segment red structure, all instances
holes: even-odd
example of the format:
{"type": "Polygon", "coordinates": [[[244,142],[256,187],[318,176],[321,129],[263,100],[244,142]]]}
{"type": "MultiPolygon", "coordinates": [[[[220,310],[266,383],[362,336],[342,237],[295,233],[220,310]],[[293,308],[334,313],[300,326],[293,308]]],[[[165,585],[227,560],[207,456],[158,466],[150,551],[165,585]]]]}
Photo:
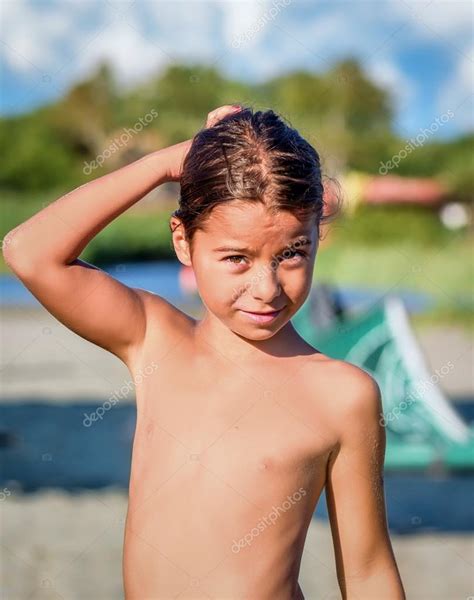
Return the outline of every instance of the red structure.
{"type": "Polygon", "coordinates": [[[428,206],[437,206],[443,203],[447,195],[447,191],[443,185],[434,179],[426,178],[410,178],[393,175],[385,175],[383,176],[375,176],[368,181],[363,194],[365,202],[369,204],[385,204],[406,203],[423,205],[428,206]]]}

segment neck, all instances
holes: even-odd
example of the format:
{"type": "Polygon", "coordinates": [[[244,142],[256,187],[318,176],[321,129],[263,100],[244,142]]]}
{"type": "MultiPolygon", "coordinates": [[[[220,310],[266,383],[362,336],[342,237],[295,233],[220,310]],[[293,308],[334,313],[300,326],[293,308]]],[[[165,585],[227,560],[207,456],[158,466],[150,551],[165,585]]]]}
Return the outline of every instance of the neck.
{"type": "Polygon", "coordinates": [[[202,320],[197,322],[195,329],[195,340],[204,342],[220,353],[233,360],[250,361],[254,362],[260,360],[264,361],[268,359],[295,355],[303,353],[307,354],[310,349],[314,354],[314,349],[307,344],[295,330],[290,320],[272,337],[261,340],[253,340],[245,337],[235,332],[223,323],[212,313],[207,310],[202,320]]]}

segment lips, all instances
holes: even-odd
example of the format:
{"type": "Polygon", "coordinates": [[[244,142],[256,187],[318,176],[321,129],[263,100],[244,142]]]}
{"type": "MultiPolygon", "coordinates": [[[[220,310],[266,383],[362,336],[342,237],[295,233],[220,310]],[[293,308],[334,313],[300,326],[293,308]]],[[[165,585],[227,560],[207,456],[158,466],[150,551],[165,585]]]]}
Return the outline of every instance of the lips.
{"type": "Polygon", "coordinates": [[[272,321],[278,317],[281,312],[282,312],[283,308],[276,311],[258,312],[253,312],[241,310],[242,313],[248,318],[257,323],[268,323],[272,321]]]}
{"type": "Polygon", "coordinates": [[[282,306],[282,308],[269,311],[262,312],[258,311],[253,311],[241,309],[245,312],[246,312],[257,315],[271,315],[280,312],[283,308],[282,306]]]}

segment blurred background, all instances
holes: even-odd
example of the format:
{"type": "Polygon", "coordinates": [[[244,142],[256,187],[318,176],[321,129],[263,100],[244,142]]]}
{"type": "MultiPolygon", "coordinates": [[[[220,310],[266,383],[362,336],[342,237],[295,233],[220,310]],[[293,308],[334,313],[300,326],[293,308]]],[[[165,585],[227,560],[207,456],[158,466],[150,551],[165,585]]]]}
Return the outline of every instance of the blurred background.
{"type": "MultiPolygon", "coordinates": [[[[333,182],[338,182],[345,202],[341,216],[326,227],[315,266],[312,294],[294,321],[301,334],[323,351],[356,363],[375,375],[382,389],[387,440],[385,483],[388,518],[396,557],[409,599],[465,599],[474,597],[474,530],[473,231],[473,23],[471,2],[395,0],[314,3],[295,1],[215,2],[2,0],[1,9],[1,59],[0,138],[4,151],[0,167],[1,235],[74,188],[167,145],[192,137],[204,124],[207,113],[222,104],[239,103],[261,110],[273,108],[306,137],[320,153],[330,201],[333,182]]],[[[10,272],[1,257],[0,298],[2,329],[0,424],[0,481],[2,596],[6,599],[121,599],[121,555],[132,437],[135,420],[133,382],[120,360],[77,336],[53,318],[10,272]]],[[[128,284],[155,291],[195,317],[203,308],[194,288],[192,272],[181,267],[172,250],[168,219],[179,197],[179,185],[172,182],[153,191],[95,237],[80,256],[128,284]]],[[[299,581],[307,598],[339,599],[331,537],[322,496],[308,534],[299,581]]]]}

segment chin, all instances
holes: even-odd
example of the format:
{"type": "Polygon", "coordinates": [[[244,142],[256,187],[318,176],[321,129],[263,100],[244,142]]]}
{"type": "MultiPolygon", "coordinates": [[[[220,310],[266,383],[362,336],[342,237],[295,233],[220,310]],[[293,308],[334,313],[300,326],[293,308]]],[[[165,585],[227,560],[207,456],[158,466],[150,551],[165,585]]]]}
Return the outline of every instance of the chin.
{"type": "Polygon", "coordinates": [[[254,341],[262,341],[267,340],[273,337],[276,333],[276,331],[260,330],[259,331],[251,332],[248,335],[244,334],[240,334],[242,335],[248,339],[254,341]]]}
{"type": "Polygon", "coordinates": [[[257,327],[230,327],[234,332],[242,337],[252,341],[263,341],[271,338],[280,330],[282,326],[275,328],[260,326],[261,327],[255,326],[257,327]]]}

